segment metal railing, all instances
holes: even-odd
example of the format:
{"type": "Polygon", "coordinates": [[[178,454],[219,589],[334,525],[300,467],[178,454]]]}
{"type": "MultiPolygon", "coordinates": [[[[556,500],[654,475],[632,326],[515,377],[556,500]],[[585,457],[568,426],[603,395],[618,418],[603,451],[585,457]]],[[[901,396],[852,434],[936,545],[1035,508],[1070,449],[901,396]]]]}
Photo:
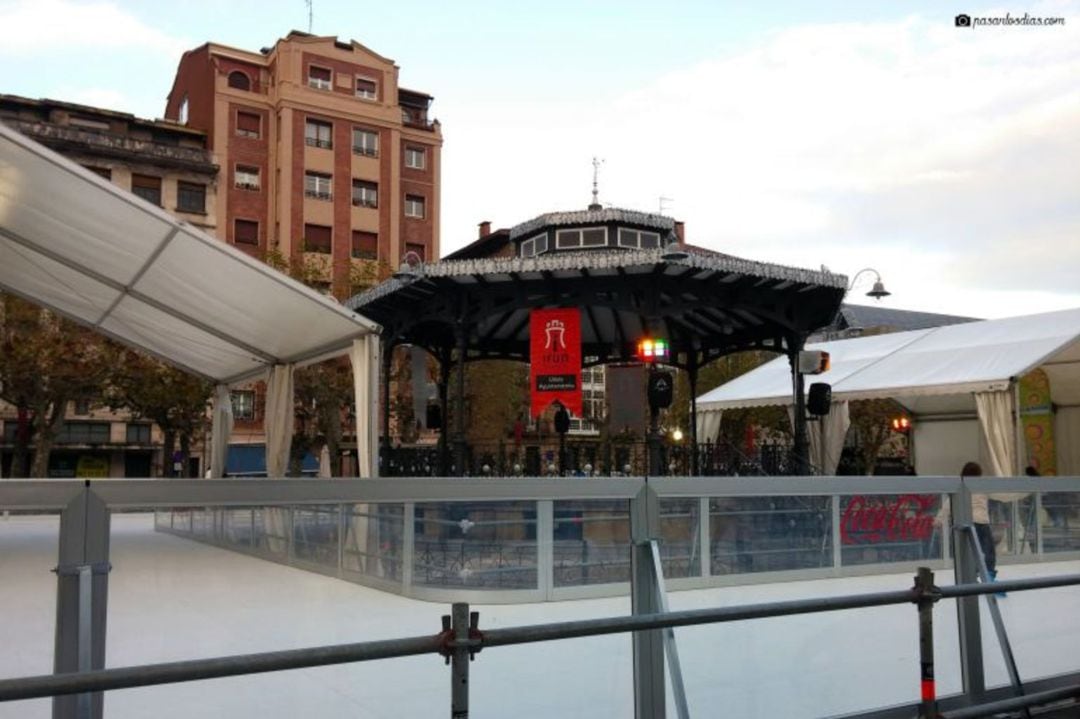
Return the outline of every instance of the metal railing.
{"type": "MultiPolygon", "coordinates": [[[[637,616],[481,633],[479,643],[464,619],[444,630],[439,646],[430,637],[353,645],[221,659],[162,669],[165,682],[197,669],[200,678],[229,675],[245,662],[263,672],[288,666],[310,666],[443,650],[455,656],[503,644],[625,631],[635,633],[636,703],[654,702],[640,716],[664,716],[654,701],[664,695],[662,646],[646,631],[665,627],[925,600],[910,591],[661,615],[635,598],[654,596],[661,577],[712,566],[714,515],[724,527],[750,519],[772,529],[757,538],[778,534],[798,538],[792,527],[822,522],[809,536],[839,541],[799,553],[839,562],[801,571],[737,573],[725,583],[840,574],[837,568],[895,572],[926,562],[906,556],[892,563],[845,564],[845,549],[866,550],[856,540],[877,536],[879,553],[898,543],[934,548],[943,565],[953,553],[958,586],[935,591],[939,597],[957,598],[964,696],[955,707],[1010,698],[985,687],[977,594],[1080,583],[1078,577],[1048,578],[976,585],[971,554],[941,527],[926,536],[926,520],[947,493],[958,525],[970,525],[971,493],[1026,492],[1025,500],[995,507],[1003,544],[1028,550],[1010,557],[1017,562],[1075,558],[1073,539],[1056,545],[1045,529],[1062,530],[1075,520],[1080,479],[1051,479],[865,478],[642,479],[262,480],[193,480],[7,481],[0,484],[0,509],[61,511],[57,581],[56,674],[77,677],[40,677],[0,682],[0,698],[26,697],[30,687],[41,696],[69,692],[55,700],[56,717],[101,717],[103,709],[100,681],[147,682],[146,667],[104,671],[104,622],[109,570],[109,512],[132,509],[168,510],[170,522],[185,518],[190,537],[235,529],[229,517],[245,517],[259,548],[278,560],[297,564],[349,566],[366,583],[399,591],[416,579],[417,557],[457,533],[486,533],[485,546],[524,544],[535,557],[535,585],[525,590],[480,591],[469,583],[440,589],[456,599],[532,601],[538,594],[567,598],[586,589],[584,568],[570,587],[555,587],[555,563],[558,525],[595,524],[610,536],[616,527],[625,527],[626,570],[637,616]],[[639,567],[647,543],[663,570],[651,577],[639,567]],[[392,552],[379,527],[401,527],[401,546],[392,552]],[[532,539],[507,537],[504,531],[532,521],[536,530],[532,539]],[[562,513],[593,503],[588,519],[562,513]],[[535,520],[517,515],[534,506],[535,520]]],[[[791,550],[760,545],[750,536],[749,556],[767,568],[791,550]]],[[[602,573],[601,594],[622,593],[627,586],[611,586],[611,567],[623,567],[621,558],[602,573]]],[[[701,575],[671,578],[670,586],[702,586],[701,575]]],[[[1061,684],[1027,682],[1028,693],[1059,690],[1061,684]]],[[[462,541],[449,546],[468,559],[474,548],[462,541]]],[[[859,716],[890,718],[893,710],[876,710],[859,716]]]]}
{"type": "MultiPolygon", "coordinates": [[[[438,653],[451,665],[451,716],[465,718],[469,713],[468,663],[483,649],[558,640],[747,620],[914,603],[920,612],[920,639],[932,638],[932,614],[927,610],[942,599],[972,597],[1004,591],[1010,592],[1080,585],[1080,575],[1075,574],[995,583],[936,587],[930,569],[922,568],[910,589],[696,610],[625,616],[480,630],[478,612],[471,612],[467,603],[454,603],[449,614],[442,617],[441,631],[431,635],[136,666],[0,680],[0,702],[55,696],[83,695],[111,690],[165,684],[438,653]]],[[[980,717],[1080,696],[1080,682],[1032,694],[967,706],[939,714],[939,707],[959,704],[956,699],[939,702],[933,691],[932,671],[929,691],[925,677],[920,686],[919,716],[953,719],[980,717]]],[[[928,659],[932,670],[932,654],[919,657],[924,673],[928,659]]],[[[906,711],[915,706],[895,709],[906,711]]]]}

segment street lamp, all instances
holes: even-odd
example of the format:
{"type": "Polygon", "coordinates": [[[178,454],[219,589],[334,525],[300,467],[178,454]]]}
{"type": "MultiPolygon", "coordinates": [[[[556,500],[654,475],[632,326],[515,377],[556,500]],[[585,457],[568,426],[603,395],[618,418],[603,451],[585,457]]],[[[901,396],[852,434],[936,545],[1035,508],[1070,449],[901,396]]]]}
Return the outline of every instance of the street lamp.
{"type": "Polygon", "coordinates": [[[864,268],[855,274],[850,283],[846,291],[851,292],[860,276],[868,272],[872,272],[876,278],[870,291],[866,293],[867,296],[879,300],[884,297],[891,295],[885,288],[878,271],[872,268],[864,268]]]}
{"type": "Polygon", "coordinates": [[[403,257],[398,269],[393,273],[392,277],[400,281],[407,282],[411,282],[420,278],[423,274],[423,260],[417,252],[410,250],[403,257]]]}

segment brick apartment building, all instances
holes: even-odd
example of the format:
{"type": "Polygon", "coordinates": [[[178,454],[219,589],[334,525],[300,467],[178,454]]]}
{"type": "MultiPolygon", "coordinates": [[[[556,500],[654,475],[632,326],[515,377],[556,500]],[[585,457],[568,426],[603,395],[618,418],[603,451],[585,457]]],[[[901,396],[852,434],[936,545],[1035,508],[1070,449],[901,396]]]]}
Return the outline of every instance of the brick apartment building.
{"type": "MultiPolygon", "coordinates": [[[[398,66],[359,44],[295,32],[256,53],[208,43],[183,54],[166,104],[166,120],[144,120],[125,113],[62,102],[0,95],[0,121],[259,259],[272,254],[302,262],[319,275],[323,288],[344,299],[357,277],[373,280],[394,270],[409,251],[428,261],[439,255],[441,129],[429,115],[432,96],[398,87],[398,66]]],[[[145,476],[166,473],[159,429],[98,407],[71,407],[50,467],[52,476],[145,476]]],[[[232,392],[236,422],[230,456],[233,471],[258,470],[264,444],[262,383],[232,392]]],[[[15,410],[0,404],[0,442],[6,475],[16,428],[15,410]]],[[[184,473],[198,477],[205,468],[197,449],[184,473]]]]}
{"type": "Polygon", "coordinates": [[[221,238],[258,257],[270,251],[320,269],[327,286],[341,299],[348,295],[350,272],[372,275],[394,269],[410,250],[426,261],[439,257],[439,181],[442,138],[439,123],[429,118],[431,96],[399,87],[397,65],[361,45],[294,31],[271,47],[251,52],[209,43],[183,54],[167,101],[166,118],[206,133],[209,147],[223,171],[215,218],[221,238]]]}

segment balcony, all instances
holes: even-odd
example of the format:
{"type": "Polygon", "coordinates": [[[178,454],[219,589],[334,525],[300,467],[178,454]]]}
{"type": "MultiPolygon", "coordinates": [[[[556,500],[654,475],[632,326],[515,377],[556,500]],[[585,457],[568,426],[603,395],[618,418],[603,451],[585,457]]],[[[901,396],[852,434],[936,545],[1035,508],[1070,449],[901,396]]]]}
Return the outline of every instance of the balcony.
{"type": "Polygon", "coordinates": [[[426,111],[402,107],[402,124],[408,127],[430,131],[434,131],[435,126],[435,122],[428,120],[426,111]]]}
{"type": "Polygon", "coordinates": [[[5,120],[17,131],[61,153],[82,152],[104,157],[111,157],[128,161],[152,158],[153,164],[211,174],[215,174],[219,168],[213,163],[211,153],[205,149],[172,145],[75,127],[44,122],[16,120],[5,120]]]}

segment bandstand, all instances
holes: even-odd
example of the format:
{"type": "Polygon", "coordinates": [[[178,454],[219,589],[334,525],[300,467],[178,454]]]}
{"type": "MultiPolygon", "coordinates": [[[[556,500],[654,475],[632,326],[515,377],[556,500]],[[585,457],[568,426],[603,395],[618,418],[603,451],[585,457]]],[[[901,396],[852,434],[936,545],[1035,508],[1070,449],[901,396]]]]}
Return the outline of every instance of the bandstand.
{"type": "MultiPolygon", "coordinates": [[[[438,363],[438,398],[445,418],[452,374],[457,385],[454,427],[440,433],[440,474],[464,473],[467,448],[463,405],[466,362],[490,359],[529,361],[529,313],[536,309],[568,307],[581,308],[581,353],[587,366],[633,361],[636,341],[643,336],[665,336],[671,347],[669,364],[687,372],[692,396],[696,396],[698,371],[709,362],[736,351],[763,350],[795,356],[811,332],[829,322],[840,306],[847,284],[843,275],[752,261],[684,244],[671,217],[592,205],[588,210],[544,214],[510,229],[505,257],[414,263],[376,287],[351,299],[346,305],[381,325],[383,377],[389,377],[391,351],[400,344],[424,348],[438,363]]],[[[390,383],[382,382],[382,432],[384,457],[390,447],[390,383]]],[[[795,428],[795,454],[805,456],[805,425],[799,421],[795,428]]],[[[798,407],[804,405],[801,375],[793,374],[793,393],[798,407]]],[[[697,444],[692,406],[691,443],[697,444]]]]}

